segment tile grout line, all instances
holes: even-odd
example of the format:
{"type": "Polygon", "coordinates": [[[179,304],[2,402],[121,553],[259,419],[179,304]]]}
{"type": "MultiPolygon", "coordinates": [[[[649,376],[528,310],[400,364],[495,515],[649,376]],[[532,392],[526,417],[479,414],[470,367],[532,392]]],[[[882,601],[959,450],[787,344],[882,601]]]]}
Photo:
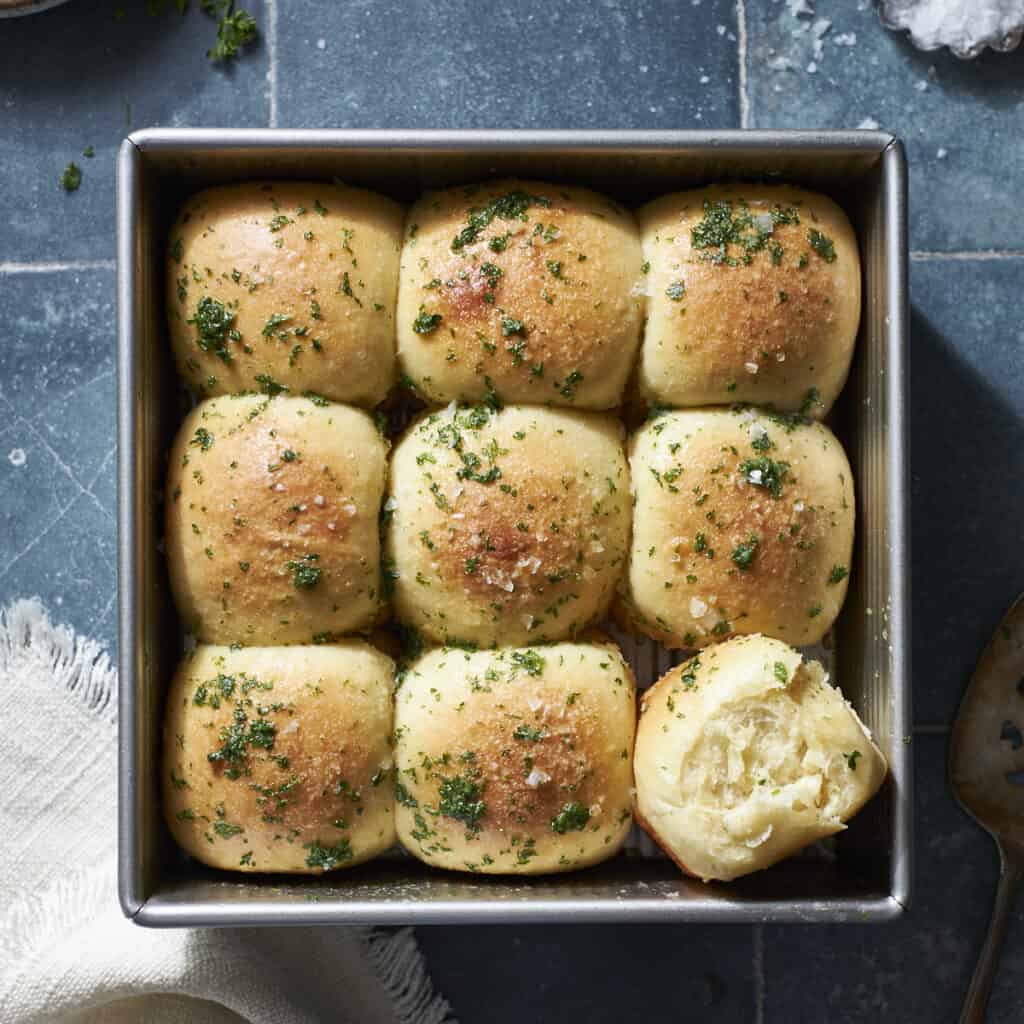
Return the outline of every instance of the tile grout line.
{"type": "Polygon", "coordinates": [[[275,129],[278,125],[278,110],[277,77],[278,66],[277,43],[278,15],[277,0],[265,0],[265,10],[267,18],[266,35],[266,41],[268,56],[268,67],[267,76],[269,109],[268,114],[268,126],[275,129]]]}
{"type": "Polygon", "coordinates": [[[60,261],[0,262],[0,274],[5,275],[24,273],[39,273],[69,271],[107,270],[116,270],[116,260],[82,260],[61,262],[60,261]]]}
{"type": "Polygon", "coordinates": [[[763,924],[755,924],[753,928],[753,963],[755,1010],[754,1024],[765,1024],[765,986],[764,959],[764,945],[763,924]]]}
{"type": "Polygon", "coordinates": [[[911,250],[910,259],[915,262],[968,261],[1013,260],[1024,258],[1024,250],[985,250],[963,251],[929,251],[911,250]]]}
{"type": "Polygon", "coordinates": [[[740,127],[745,129],[750,127],[750,107],[747,76],[747,33],[745,0],[736,0],[738,55],[738,80],[740,115],[740,127]]]}

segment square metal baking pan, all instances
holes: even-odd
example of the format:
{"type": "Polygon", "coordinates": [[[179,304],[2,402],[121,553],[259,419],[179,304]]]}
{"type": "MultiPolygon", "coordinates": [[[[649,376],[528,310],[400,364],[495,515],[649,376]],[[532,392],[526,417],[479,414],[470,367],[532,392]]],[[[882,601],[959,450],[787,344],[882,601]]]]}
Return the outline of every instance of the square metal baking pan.
{"type": "MultiPolygon", "coordinates": [[[[119,403],[120,901],[126,915],[147,926],[501,922],[809,922],[878,921],[897,917],[907,905],[910,887],[911,829],[908,497],[906,168],[900,141],[882,132],[466,132],[231,130],[149,130],[130,135],[121,148],[118,178],[119,403]],[[632,206],[661,193],[720,180],[778,179],[829,192],[847,210],[859,235],[863,266],[863,314],[851,378],[829,421],[848,451],[858,489],[858,526],[850,593],[835,631],[833,666],[838,682],[874,733],[892,770],[884,789],[837,840],[833,858],[796,859],[728,886],[704,886],[636,844],[605,864],[576,874],[534,879],[463,876],[432,870],[409,858],[385,858],[348,872],[301,880],[219,873],[182,856],[163,827],[159,807],[159,727],[166,687],[182,645],[160,552],[162,491],[167,447],[185,409],[170,361],[164,324],[163,239],[177,204],[189,193],[213,183],[265,177],[339,178],[409,201],[427,187],[466,182],[501,174],[591,185],[632,206]]],[[[641,678],[667,667],[667,652],[639,651],[641,678]]]]}

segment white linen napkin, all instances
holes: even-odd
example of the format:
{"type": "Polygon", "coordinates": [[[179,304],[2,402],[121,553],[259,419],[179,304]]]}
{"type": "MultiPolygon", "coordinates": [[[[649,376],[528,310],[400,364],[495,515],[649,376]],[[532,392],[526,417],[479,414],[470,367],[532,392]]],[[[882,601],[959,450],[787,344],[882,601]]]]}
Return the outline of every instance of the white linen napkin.
{"type": "Polygon", "coordinates": [[[21,600],[0,611],[0,1006],[2,1021],[107,1024],[145,1020],[149,1024],[272,1022],[363,1024],[455,1024],[445,1000],[434,992],[410,929],[391,934],[364,928],[157,930],[140,928],[123,918],[116,897],[116,673],[99,644],[52,625],[38,600],[21,600]]]}

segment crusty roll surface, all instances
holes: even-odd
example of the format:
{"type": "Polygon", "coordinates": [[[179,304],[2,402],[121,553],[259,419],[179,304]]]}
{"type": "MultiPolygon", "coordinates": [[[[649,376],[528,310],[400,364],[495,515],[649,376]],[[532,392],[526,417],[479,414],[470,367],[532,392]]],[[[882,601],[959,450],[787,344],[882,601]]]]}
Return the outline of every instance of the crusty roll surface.
{"type": "Polygon", "coordinates": [[[584,409],[607,409],[618,405],[638,346],[643,308],[639,233],[633,215],[607,198],[580,187],[527,181],[505,180],[427,194],[409,211],[402,254],[397,321],[398,351],[402,369],[428,401],[481,400],[494,391],[505,402],[569,405],[584,409]]]}
{"type": "Polygon", "coordinates": [[[187,416],[172,447],[166,495],[166,546],[172,587],[183,623],[203,641],[217,643],[271,644],[318,642],[371,626],[380,604],[379,516],[386,476],[386,445],[368,415],[350,407],[301,398],[249,396],[224,396],[201,403],[187,416]]]}
{"type": "Polygon", "coordinates": [[[366,643],[347,641],[335,645],[242,649],[201,645],[183,660],[170,686],[164,728],[162,787],[165,819],[174,839],[190,854],[210,866],[237,871],[316,873],[361,863],[391,846],[395,840],[391,753],[393,661],[366,643]]]}
{"type": "Polygon", "coordinates": [[[685,407],[747,402],[824,417],[845,383],[858,328],[861,302],[860,262],[856,236],[845,213],[827,196],[787,186],[734,185],[709,187],[660,197],[639,211],[644,258],[648,271],[648,316],[639,364],[639,387],[652,404],[685,407]]]}
{"type": "Polygon", "coordinates": [[[885,759],[856,714],[816,661],[803,662],[799,653],[780,641],[755,634],[714,646],[665,675],[643,697],[634,755],[637,821],[685,872],[707,880],[727,881],[774,864],[812,842],[844,830],[845,824],[877,791],[888,772],[885,759]]]}
{"type": "Polygon", "coordinates": [[[623,568],[628,543],[630,507],[628,473],[620,424],[600,414],[520,406],[494,412],[483,406],[457,408],[454,403],[444,410],[423,415],[396,446],[391,466],[387,542],[388,571],[394,578],[394,607],[398,617],[438,643],[469,642],[482,646],[521,644],[570,637],[606,611],[623,568]]]}
{"type": "Polygon", "coordinates": [[[843,449],[833,434],[821,423],[748,409],[664,411],[647,422],[631,439],[630,460],[635,499],[630,559],[617,612],[621,621],[673,648],[697,648],[736,633],[766,633],[798,646],[817,643],[833,623],[845,600],[854,534],[855,509],[852,475],[843,449]]]}
{"type": "Polygon", "coordinates": [[[436,649],[411,664],[396,694],[396,821],[400,840],[410,852],[427,863],[448,869],[501,874],[539,874],[582,868],[613,856],[630,830],[631,764],[635,723],[635,688],[632,674],[614,643],[596,642],[472,652],[459,649],[436,649]]]}
{"type": "Polygon", "coordinates": [[[371,407],[382,399],[395,379],[395,308],[403,213],[399,204],[373,193],[337,184],[275,181],[221,186],[205,190],[187,200],[169,236],[167,302],[170,335],[179,373],[200,396],[286,388],[295,396],[311,390],[333,400],[371,407]]]}

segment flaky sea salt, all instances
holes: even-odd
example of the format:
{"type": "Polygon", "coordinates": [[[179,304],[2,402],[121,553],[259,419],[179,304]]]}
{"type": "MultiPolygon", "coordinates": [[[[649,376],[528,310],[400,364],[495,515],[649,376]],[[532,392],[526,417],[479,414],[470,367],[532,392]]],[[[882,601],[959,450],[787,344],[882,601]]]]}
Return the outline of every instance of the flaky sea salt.
{"type": "Polygon", "coordinates": [[[986,45],[998,44],[1024,25],[1024,0],[882,0],[881,13],[883,21],[888,27],[909,32],[915,45],[925,51],[946,45],[961,55],[974,55],[986,45]]]}

